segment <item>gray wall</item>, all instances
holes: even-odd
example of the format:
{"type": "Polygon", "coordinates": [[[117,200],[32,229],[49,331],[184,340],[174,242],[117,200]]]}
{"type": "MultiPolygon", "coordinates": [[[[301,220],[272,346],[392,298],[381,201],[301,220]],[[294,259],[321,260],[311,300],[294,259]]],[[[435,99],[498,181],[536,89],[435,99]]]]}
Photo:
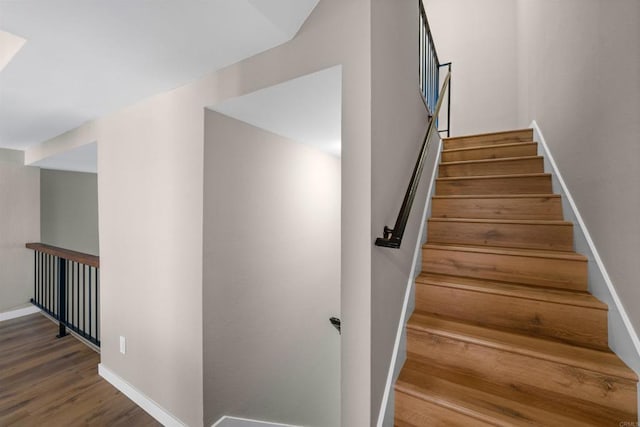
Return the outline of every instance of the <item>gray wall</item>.
{"type": "Polygon", "coordinates": [[[38,168],[28,167],[23,166],[23,155],[20,151],[0,149],[0,313],[28,304],[33,288],[33,252],[25,248],[25,243],[40,241],[40,188],[39,184],[40,172],[38,168]]]}
{"type": "MultiPolygon", "coordinates": [[[[418,4],[411,0],[392,1],[376,0],[372,2],[372,213],[371,243],[381,235],[384,225],[393,226],[401,204],[428,124],[426,110],[418,87],[417,26],[418,4]]],[[[425,169],[400,250],[371,246],[372,260],[372,293],[371,300],[372,312],[371,397],[372,423],[376,423],[390,365],[395,339],[413,259],[431,170],[425,169]]]]}
{"type": "Polygon", "coordinates": [[[99,256],[98,221],[98,201],[97,174],[42,169],[41,174],[40,187],[41,201],[41,241],[47,244],[99,256]]]}
{"type": "Polygon", "coordinates": [[[340,424],[340,336],[327,320],[332,316],[340,316],[340,162],[338,158],[215,112],[207,111],[205,121],[204,192],[204,272],[203,276],[204,362],[204,393],[205,425],[209,426],[225,415],[307,426],[336,426],[340,424]]]}
{"type": "Polygon", "coordinates": [[[520,125],[526,125],[534,118],[539,124],[561,172],[583,218],[598,251],[636,331],[640,331],[640,287],[638,281],[640,266],[636,259],[640,251],[640,189],[640,119],[640,3],[636,0],[569,0],[558,2],[548,1],[519,1],[519,51],[520,125]]]}

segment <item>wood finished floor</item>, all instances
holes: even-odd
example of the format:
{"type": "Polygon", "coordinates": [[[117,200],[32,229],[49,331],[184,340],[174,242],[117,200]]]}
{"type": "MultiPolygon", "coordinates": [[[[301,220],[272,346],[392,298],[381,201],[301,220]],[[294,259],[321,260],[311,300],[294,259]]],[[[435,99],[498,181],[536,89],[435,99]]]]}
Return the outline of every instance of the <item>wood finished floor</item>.
{"type": "Polygon", "coordinates": [[[57,326],[39,313],[0,323],[0,426],[44,426],[51,427],[90,426],[160,426],[156,421],[124,395],[97,374],[99,355],[73,337],[56,338],[57,326]]]}

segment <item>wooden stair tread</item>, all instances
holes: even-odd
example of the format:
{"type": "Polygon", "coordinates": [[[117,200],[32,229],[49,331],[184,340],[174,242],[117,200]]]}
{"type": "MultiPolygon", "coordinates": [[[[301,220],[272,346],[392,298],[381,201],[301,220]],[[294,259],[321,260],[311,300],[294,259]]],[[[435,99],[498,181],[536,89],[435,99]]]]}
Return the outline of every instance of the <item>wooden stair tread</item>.
{"type": "Polygon", "coordinates": [[[421,313],[413,313],[406,326],[408,331],[424,332],[474,344],[562,364],[632,381],[638,381],[636,374],[629,368],[612,352],[596,350],[530,336],[474,325],[469,323],[421,313]]]}
{"type": "Polygon", "coordinates": [[[484,164],[499,163],[510,162],[519,160],[523,160],[542,159],[542,156],[520,156],[516,157],[494,158],[483,159],[467,160],[444,162],[439,163],[442,166],[458,165],[477,164],[484,164]]]}
{"type": "Polygon", "coordinates": [[[448,149],[443,149],[441,153],[465,152],[476,150],[482,150],[494,148],[512,147],[517,146],[515,147],[524,146],[529,146],[537,144],[536,142],[532,141],[526,142],[518,142],[503,144],[488,145],[469,147],[458,148],[448,149]]]}
{"type": "Polygon", "coordinates": [[[537,425],[555,427],[570,425],[585,426],[615,425],[621,421],[634,419],[632,415],[590,403],[576,402],[564,396],[560,399],[553,395],[540,396],[522,392],[511,387],[488,382],[465,374],[424,364],[409,355],[396,385],[396,391],[407,394],[494,425],[505,426],[522,426],[537,425]]]}
{"type": "Polygon", "coordinates": [[[500,138],[505,137],[510,135],[525,134],[533,134],[533,130],[530,128],[524,128],[522,129],[512,130],[483,133],[466,135],[451,137],[443,138],[443,141],[453,141],[465,139],[483,138],[487,138],[495,137],[500,138]]]}
{"type": "Polygon", "coordinates": [[[472,135],[459,136],[446,138],[443,139],[443,149],[449,149],[467,147],[484,146],[515,143],[520,142],[528,142],[533,141],[534,137],[533,129],[523,129],[521,130],[507,131],[487,133],[472,135]]]}
{"type": "Polygon", "coordinates": [[[550,177],[551,175],[547,173],[530,173],[526,174],[515,174],[497,175],[475,176],[448,177],[440,177],[436,180],[445,181],[463,180],[486,179],[494,179],[515,178],[538,177],[550,177]]]}
{"type": "Polygon", "coordinates": [[[585,292],[538,287],[488,280],[428,273],[423,272],[416,278],[416,282],[421,284],[439,286],[493,294],[566,305],[591,308],[602,310],[608,310],[608,306],[589,293],[585,292]]]}
{"type": "Polygon", "coordinates": [[[526,198],[561,198],[560,194],[503,194],[505,195],[497,194],[490,194],[486,195],[435,195],[431,198],[436,199],[486,199],[484,198],[493,199],[503,199],[526,198]]]}
{"type": "Polygon", "coordinates": [[[534,225],[546,225],[569,226],[573,226],[573,222],[562,220],[527,219],[512,219],[504,218],[506,219],[488,218],[468,218],[446,217],[430,217],[427,221],[454,223],[471,223],[494,224],[511,224],[534,225]]]}
{"type": "Polygon", "coordinates": [[[543,258],[558,259],[587,262],[587,258],[583,255],[572,252],[545,250],[513,248],[506,248],[486,246],[464,245],[453,245],[442,243],[427,243],[423,245],[423,249],[433,249],[453,251],[470,252],[491,254],[521,256],[543,258]]]}
{"type": "Polygon", "coordinates": [[[527,220],[563,220],[562,205],[562,200],[560,196],[552,193],[542,194],[519,194],[515,192],[511,194],[504,194],[496,192],[489,194],[478,191],[477,194],[457,194],[453,191],[448,194],[437,195],[432,198],[431,209],[431,218],[449,218],[527,220]]]}

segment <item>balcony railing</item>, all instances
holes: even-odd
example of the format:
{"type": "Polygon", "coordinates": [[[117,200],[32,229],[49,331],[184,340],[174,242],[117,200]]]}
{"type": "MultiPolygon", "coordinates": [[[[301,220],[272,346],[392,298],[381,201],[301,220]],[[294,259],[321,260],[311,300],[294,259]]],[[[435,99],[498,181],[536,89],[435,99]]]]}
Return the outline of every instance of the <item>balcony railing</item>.
{"type": "Polygon", "coordinates": [[[25,247],[34,250],[34,288],[31,303],[59,322],[59,337],[67,335],[67,328],[82,338],[99,347],[100,346],[99,303],[100,280],[99,275],[99,257],[39,243],[27,243],[25,247]]]}

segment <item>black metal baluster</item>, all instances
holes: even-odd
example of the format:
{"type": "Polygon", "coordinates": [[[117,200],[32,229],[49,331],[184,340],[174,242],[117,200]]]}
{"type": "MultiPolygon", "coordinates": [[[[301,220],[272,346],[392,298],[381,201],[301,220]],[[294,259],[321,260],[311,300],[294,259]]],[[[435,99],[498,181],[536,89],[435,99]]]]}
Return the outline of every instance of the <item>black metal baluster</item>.
{"type": "Polygon", "coordinates": [[[52,258],[50,254],[47,254],[47,269],[48,273],[47,294],[47,309],[50,313],[51,312],[51,308],[52,294],[51,290],[52,282],[52,277],[51,258],[52,258]]]}
{"type": "Polygon", "coordinates": [[[38,300],[39,286],[40,286],[39,279],[39,263],[38,261],[39,257],[39,253],[36,251],[34,251],[35,261],[34,259],[35,265],[35,284],[36,284],[32,301],[33,302],[37,304],[38,300]]]}
{"type": "Polygon", "coordinates": [[[43,294],[42,305],[45,310],[47,308],[46,307],[48,299],[48,254],[43,254],[43,294]]]}
{"type": "MultiPolygon", "coordinates": [[[[447,137],[450,137],[450,130],[451,126],[450,122],[451,112],[451,93],[452,89],[451,88],[452,84],[450,80],[449,82],[447,108],[447,137]]],[[[452,71],[452,64],[450,61],[448,65],[448,71],[450,75],[452,71]]]]}
{"type": "Polygon", "coordinates": [[[72,309],[71,310],[71,316],[69,320],[69,324],[73,325],[74,320],[75,316],[75,286],[74,277],[75,261],[72,261],[71,264],[70,280],[71,282],[71,291],[72,295],[71,302],[72,309]]]}
{"type": "MultiPolygon", "coordinates": [[[[423,78],[422,84],[423,90],[423,96],[427,97],[426,96],[427,90],[426,84],[427,78],[427,52],[426,39],[427,41],[426,34],[426,28],[423,27],[423,39],[422,43],[423,57],[423,68],[424,66],[423,74],[422,78],[423,78]]],[[[424,21],[423,24],[424,26],[424,21]]]]}
{"type": "Polygon", "coordinates": [[[80,292],[79,273],[80,267],[79,263],[76,263],[76,285],[77,289],[76,308],[76,322],[75,324],[76,328],[79,328],[80,312],[80,292]]]}
{"type": "Polygon", "coordinates": [[[39,293],[40,293],[38,302],[42,307],[44,300],[44,268],[45,270],[44,263],[44,254],[40,252],[39,256],[40,260],[39,268],[40,270],[39,274],[40,278],[40,289],[39,293]]]}
{"type": "Polygon", "coordinates": [[[99,297],[100,293],[99,292],[99,271],[96,267],[96,311],[95,309],[96,315],[96,337],[97,345],[100,345],[100,341],[99,320],[99,309],[100,311],[99,297]]]}
{"type": "Polygon", "coordinates": [[[39,285],[37,301],[38,304],[41,304],[42,298],[42,289],[43,285],[42,276],[43,269],[42,262],[42,254],[40,251],[38,254],[38,269],[39,285]]]}
{"type": "Polygon", "coordinates": [[[89,284],[88,286],[89,292],[89,326],[88,331],[90,336],[93,337],[92,326],[92,303],[93,305],[91,288],[92,286],[92,272],[93,268],[91,266],[89,269],[89,276],[88,280],[89,284]]]}
{"type": "Polygon", "coordinates": [[[66,328],[66,288],[66,259],[58,257],[58,309],[59,331],[57,337],[61,338],[67,335],[66,328]]]}
{"type": "Polygon", "coordinates": [[[419,39],[420,37],[419,44],[419,50],[420,72],[420,88],[422,93],[424,94],[424,80],[425,68],[424,45],[424,28],[422,20],[422,16],[420,14],[420,24],[419,39]]]}
{"type": "Polygon", "coordinates": [[[86,264],[83,264],[82,269],[82,277],[83,299],[83,308],[82,325],[83,335],[86,336],[86,317],[87,305],[90,301],[87,301],[87,295],[86,282],[87,284],[86,275],[86,264]]]}
{"type": "Polygon", "coordinates": [[[59,272],[57,266],[58,266],[59,258],[54,255],[52,269],[53,267],[53,285],[52,289],[53,295],[53,301],[52,310],[56,319],[59,319],[58,307],[59,303],[58,281],[59,277],[58,276],[59,272]]]}
{"type": "MultiPolygon", "coordinates": [[[[66,302],[65,307],[66,308],[65,315],[65,319],[67,324],[69,324],[70,314],[71,296],[70,279],[67,273],[65,283],[65,298],[66,302]]],[[[72,265],[73,261],[67,259],[66,266],[66,270],[68,274],[72,265]]]]}

